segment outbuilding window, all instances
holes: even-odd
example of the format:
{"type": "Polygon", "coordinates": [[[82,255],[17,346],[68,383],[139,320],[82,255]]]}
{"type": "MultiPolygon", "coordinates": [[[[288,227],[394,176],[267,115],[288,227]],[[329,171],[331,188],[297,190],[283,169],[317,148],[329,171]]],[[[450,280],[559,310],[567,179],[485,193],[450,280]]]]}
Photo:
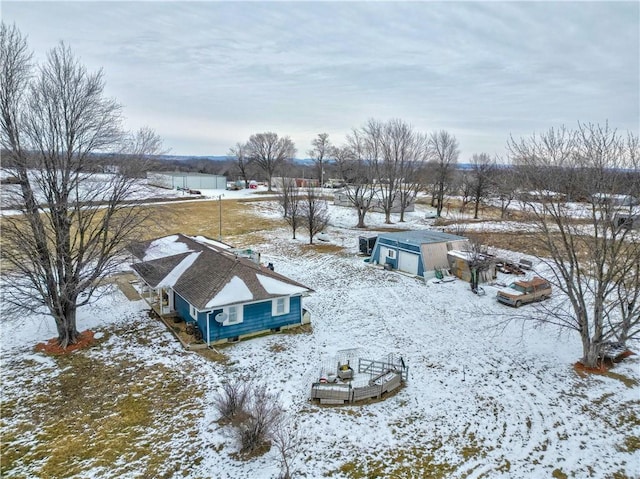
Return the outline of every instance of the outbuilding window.
{"type": "Polygon", "coordinates": [[[193,319],[197,319],[197,310],[193,305],[189,305],[189,309],[190,315],[193,319]]]}
{"type": "Polygon", "coordinates": [[[396,254],[395,250],[387,250],[387,257],[394,259],[396,254]]]}

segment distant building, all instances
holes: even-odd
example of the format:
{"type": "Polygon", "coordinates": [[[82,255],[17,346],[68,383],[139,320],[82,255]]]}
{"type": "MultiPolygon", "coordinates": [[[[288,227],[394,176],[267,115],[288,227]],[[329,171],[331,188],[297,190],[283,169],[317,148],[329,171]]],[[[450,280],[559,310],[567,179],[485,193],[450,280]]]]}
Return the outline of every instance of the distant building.
{"type": "Polygon", "coordinates": [[[591,201],[596,204],[616,206],[625,207],[632,207],[638,205],[639,203],[638,199],[630,195],[613,194],[603,193],[597,193],[592,195],[591,196],[591,201]]]}
{"type": "Polygon", "coordinates": [[[218,189],[225,190],[227,187],[227,180],[225,176],[196,173],[186,172],[147,172],[147,184],[164,188],[173,189],[197,190],[204,189],[218,189]]]}
{"type": "Polygon", "coordinates": [[[277,189],[282,190],[284,185],[287,184],[295,185],[298,188],[315,188],[320,186],[318,179],[305,178],[283,177],[274,177],[272,180],[272,186],[277,189]]]}

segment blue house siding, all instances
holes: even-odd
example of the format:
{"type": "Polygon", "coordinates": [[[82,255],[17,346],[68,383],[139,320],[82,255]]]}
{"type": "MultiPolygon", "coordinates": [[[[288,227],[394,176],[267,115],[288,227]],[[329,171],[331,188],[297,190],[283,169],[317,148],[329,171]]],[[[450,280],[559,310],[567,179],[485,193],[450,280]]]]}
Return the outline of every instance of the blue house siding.
{"type": "MultiPolygon", "coordinates": [[[[222,311],[222,309],[214,310],[210,316],[210,341],[213,342],[223,339],[236,337],[263,331],[268,331],[272,329],[295,324],[300,324],[302,320],[301,296],[295,296],[290,298],[290,313],[277,316],[272,316],[272,301],[270,300],[257,303],[245,304],[243,308],[243,323],[225,326],[215,321],[214,318],[216,314],[222,311]]],[[[206,322],[203,330],[206,337],[206,322]]]]}
{"type": "MultiPolygon", "coordinates": [[[[222,308],[204,312],[199,312],[197,316],[197,323],[205,338],[207,333],[207,321],[209,321],[209,341],[213,342],[263,331],[268,331],[272,329],[295,324],[300,324],[302,320],[302,301],[301,296],[292,296],[290,300],[289,314],[272,316],[272,300],[243,305],[243,323],[225,326],[215,321],[214,316],[221,312],[222,308]]],[[[175,309],[180,316],[187,321],[193,321],[190,311],[189,303],[175,292],[175,309]]]]}
{"type": "Polygon", "coordinates": [[[188,302],[177,293],[174,292],[174,306],[176,311],[181,318],[188,322],[193,320],[190,314],[190,306],[188,302]]]}

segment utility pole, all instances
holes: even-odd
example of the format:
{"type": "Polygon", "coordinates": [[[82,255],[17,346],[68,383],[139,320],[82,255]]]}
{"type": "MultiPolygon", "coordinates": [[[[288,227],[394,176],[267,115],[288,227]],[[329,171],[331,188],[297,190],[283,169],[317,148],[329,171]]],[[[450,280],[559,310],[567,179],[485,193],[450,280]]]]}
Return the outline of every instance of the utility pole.
{"type": "Polygon", "coordinates": [[[222,199],[225,195],[221,194],[217,196],[217,197],[219,204],[219,241],[222,241],[222,199]]]}

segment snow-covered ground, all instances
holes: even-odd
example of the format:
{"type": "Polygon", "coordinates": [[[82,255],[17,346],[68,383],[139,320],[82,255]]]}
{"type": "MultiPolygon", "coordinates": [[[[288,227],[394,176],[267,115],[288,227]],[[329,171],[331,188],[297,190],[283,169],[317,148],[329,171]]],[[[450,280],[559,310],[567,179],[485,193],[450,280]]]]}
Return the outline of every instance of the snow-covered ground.
{"type": "MultiPolygon", "coordinates": [[[[248,377],[278,394],[302,434],[294,467],[302,478],[352,478],[351,471],[364,471],[362,477],[429,478],[429,466],[447,464],[451,471],[441,478],[543,478],[562,472],[570,477],[611,477],[617,472],[640,478],[640,451],[626,452],[625,437],[640,436],[640,429],[622,417],[640,416],[639,361],[637,355],[615,367],[616,375],[579,377],[572,367],[581,354],[579,337],[546,327],[535,328],[519,321],[501,324],[516,311],[495,301],[495,287],[486,286],[487,296],[475,296],[464,282],[436,284],[368,265],[357,254],[356,218],[350,209],[330,206],[332,221],[326,233],[333,243],[345,248],[343,253],[319,253],[301,246],[308,240],[301,231],[298,240],[291,240],[287,228],[274,231],[268,241],[252,245],[276,270],[316,290],[304,303],[312,312],[312,333],[300,334],[277,334],[244,341],[223,349],[230,359],[229,366],[210,362],[195,353],[184,355],[177,343],[119,346],[116,337],[109,340],[115,354],[132,355],[144,364],[164,363],[168,368],[181,369],[187,361],[199,364],[198,384],[207,391],[198,420],[187,430],[174,437],[168,447],[180,448],[186,436],[201,454],[202,460],[170,477],[276,478],[279,470],[276,450],[249,461],[239,461],[229,455],[237,450],[230,428],[217,425],[215,409],[207,407],[222,381],[248,377]],[[402,357],[409,368],[409,383],[396,394],[378,403],[340,407],[321,407],[308,401],[310,386],[327,360],[343,350],[358,348],[366,359],[384,358],[389,352],[402,357]]],[[[15,370],[27,356],[51,374],[58,367],[56,362],[32,351],[35,343],[56,335],[52,322],[36,316],[25,318],[20,328],[6,321],[1,322],[3,378],[2,400],[16,397],[38,377],[39,366],[26,374],[15,370]]],[[[142,301],[130,302],[116,289],[93,306],[81,309],[78,328],[106,333],[116,322],[119,326],[147,321],[142,301]]],[[[424,228],[431,224],[420,207],[401,227],[424,228]]],[[[257,202],[252,206],[263,215],[278,215],[275,202],[257,202]]],[[[85,477],[123,477],[115,470],[92,470],[89,463],[85,477]]],[[[372,230],[383,227],[383,215],[372,213],[367,220],[372,230]]],[[[160,323],[153,322],[151,330],[159,339],[169,336],[160,323]]],[[[227,192],[225,198],[253,194],[248,192],[227,192]]],[[[521,315],[534,305],[517,310],[521,315]]],[[[101,354],[94,349],[81,354],[101,354]]],[[[2,417],[10,425],[12,417],[2,417]]]]}

